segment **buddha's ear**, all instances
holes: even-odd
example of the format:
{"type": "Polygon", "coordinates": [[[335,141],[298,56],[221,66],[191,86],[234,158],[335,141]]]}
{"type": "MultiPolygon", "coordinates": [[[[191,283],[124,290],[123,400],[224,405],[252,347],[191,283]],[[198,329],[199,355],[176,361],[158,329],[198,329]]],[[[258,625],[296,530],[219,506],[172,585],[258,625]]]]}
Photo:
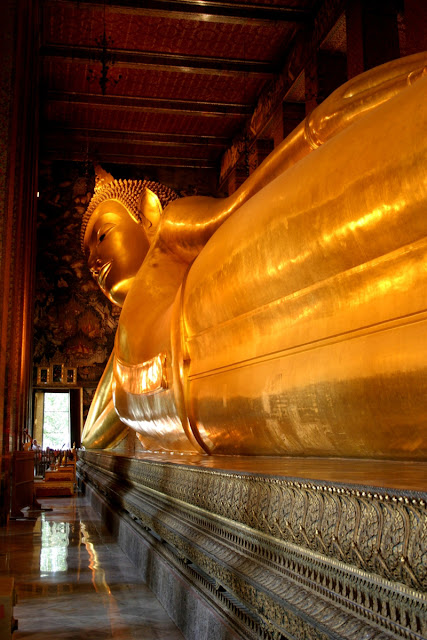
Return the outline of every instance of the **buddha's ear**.
{"type": "Polygon", "coordinates": [[[156,194],[149,189],[146,188],[141,195],[138,205],[140,211],[143,217],[142,221],[149,240],[151,241],[155,234],[159,223],[162,211],[162,207],[159,199],[156,194]]]}

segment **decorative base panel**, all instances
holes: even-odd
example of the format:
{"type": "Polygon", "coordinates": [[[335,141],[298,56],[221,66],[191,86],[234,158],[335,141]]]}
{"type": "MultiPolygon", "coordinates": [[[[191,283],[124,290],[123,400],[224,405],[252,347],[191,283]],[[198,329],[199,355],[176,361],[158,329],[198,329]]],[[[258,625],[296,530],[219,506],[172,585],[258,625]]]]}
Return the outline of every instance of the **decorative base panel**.
{"type": "Polygon", "coordinates": [[[236,638],[272,640],[303,639],[384,640],[389,637],[419,640],[427,637],[427,495],[414,489],[398,490],[376,488],[339,482],[307,480],[283,476],[160,461],[146,457],[133,458],[108,452],[80,452],[78,467],[80,477],[88,488],[99,509],[106,510],[125,551],[144,570],[147,582],[186,636],[195,640],[236,638]]]}

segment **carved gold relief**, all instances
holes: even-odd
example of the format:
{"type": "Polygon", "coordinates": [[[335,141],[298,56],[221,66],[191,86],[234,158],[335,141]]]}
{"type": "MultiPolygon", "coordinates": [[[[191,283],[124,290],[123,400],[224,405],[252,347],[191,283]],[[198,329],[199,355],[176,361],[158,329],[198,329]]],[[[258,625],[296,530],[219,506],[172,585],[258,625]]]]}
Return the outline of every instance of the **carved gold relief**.
{"type": "MultiPolygon", "coordinates": [[[[328,628],[345,629],[344,638],[357,640],[370,628],[370,638],[386,638],[389,631],[403,638],[416,638],[427,631],[426,504],[422,496],[364,490],[354,487],[335,486],[209,470],[132,460],[86,452],[83,456],[89,479],[100,473],[103,487],[107,486],[105,478],[120,478],[121,474],[139,490],[135,495],[127,488],[118,492],[120,482],[114,481],[114,496],[120,495],[120,507],[133,514],[146,526],[170,544],[181,559],[185,558],[202,570],[273,628],[267,637],[298,624],[298,615],[293,619],[292,606],[314,618],[321,627],[323,617],[328,628]]],[[[322,637],[312,630],[304,636],[301,631],[294,637],[322,637]]]]}

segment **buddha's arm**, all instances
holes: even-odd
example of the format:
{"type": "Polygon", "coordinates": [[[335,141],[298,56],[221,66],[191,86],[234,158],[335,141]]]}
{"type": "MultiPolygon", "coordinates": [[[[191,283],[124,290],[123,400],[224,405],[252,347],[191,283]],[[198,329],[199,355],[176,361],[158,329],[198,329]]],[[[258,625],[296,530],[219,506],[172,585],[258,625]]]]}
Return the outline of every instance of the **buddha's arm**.
{"type": "Polygon", "coordinates": [[[260,190],[312,151],[349,126],[363,115],[387,101],[426,72],[427,54],[421,53],[387,63],[366,72],[352,79],[336,90],[320,105],[279,145],[270,154],[235,193],[226,198],[212,198],[200,196],[189,197],[174,201],[166,208],[161,227],[161,233],[164,243],[177,255],[188,262],[195,258],[211,236],[231,214],[239,208],[260,190]]]}
{"type": "Polygon", "coordinates": [[[113,365],[114,350],[110,357],[103,374],[99,383],[86,420],[82,438],[82,444],[88,448],[103,448],[113,445],[123,438],[126,432],[127,428],[120,420],[114,408],[112,393],[113,365]]]}

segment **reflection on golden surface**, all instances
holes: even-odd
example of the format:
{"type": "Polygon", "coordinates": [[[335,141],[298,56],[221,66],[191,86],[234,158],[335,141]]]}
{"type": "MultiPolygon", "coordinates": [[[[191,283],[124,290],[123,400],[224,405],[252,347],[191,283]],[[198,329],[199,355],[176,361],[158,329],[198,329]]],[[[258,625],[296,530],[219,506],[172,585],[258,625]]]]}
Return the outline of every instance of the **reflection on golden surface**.
{"type": "Polygon", "coordinates": [[[166,363],[166,354],[159,354],[159,355],[139,365],[128,366],[124,364],[117,358],[115,360],[115,378],[123,389],[128,393],[137,394],[143,394],[154,393],[162,389],[167,387],[167,383],[165,371],[166,363]]]}
{"type": "Polygon", "coordinates": [[[136,430],[145,449],[214,454],[304,456],[423,460],[427,458],[426,419],[426,253],[426,136],[426,54],[418,54],[366,72],[337,90],[279,145],[236,193],[225,199],[190,197],[162,202],[165,187],[133,181],[118,182],[104,173],[83,225],[83,243],[93,275],[107,296],[122,307],[114,352],[99,387],[85,427],[85,447],[110,447],[124,434],[125,424],[136,430]]]}

